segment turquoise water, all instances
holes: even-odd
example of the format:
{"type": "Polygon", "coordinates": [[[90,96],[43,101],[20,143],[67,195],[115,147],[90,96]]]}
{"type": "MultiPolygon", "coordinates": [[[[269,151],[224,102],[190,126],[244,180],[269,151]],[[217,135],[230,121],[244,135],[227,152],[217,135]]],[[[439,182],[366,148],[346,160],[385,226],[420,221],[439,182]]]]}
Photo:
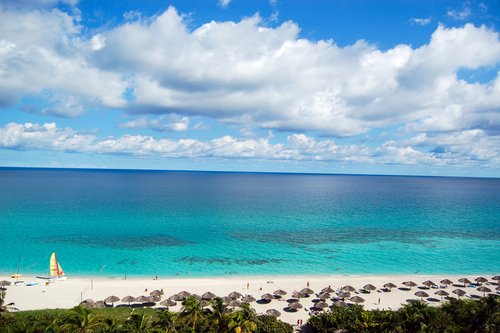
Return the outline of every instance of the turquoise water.
{"type": "Polygon", "coordinates": [[[499,274],[500,270],[500,179],[327,175],[93,170],[28,169],[2,168],[0,174],[0,272],[15,273],[20,257],[22,274],[47,274],[49,255],[55,250],[67,275],[138,276],[204,276],[286,274],[332,274],[485,273],[499,274]]]}

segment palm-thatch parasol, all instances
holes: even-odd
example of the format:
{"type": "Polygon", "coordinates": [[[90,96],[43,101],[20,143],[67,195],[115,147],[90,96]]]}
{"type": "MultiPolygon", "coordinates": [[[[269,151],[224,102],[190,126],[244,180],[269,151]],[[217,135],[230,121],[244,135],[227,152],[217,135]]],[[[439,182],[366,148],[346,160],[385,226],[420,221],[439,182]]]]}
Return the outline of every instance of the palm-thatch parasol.
{"type": "Polygon", "coordinates": [[[350,292],[344,291],[340,291],[342,292],[338,292],[337,294],[343,301],[345,298],[349,298],[351,296],[350,292]]]}
{"type": "Polygon", "coordinates": [[[210,292],[206,292],[202,295],[202,299],[205,300],[210,300],[216,297],[216,295],[214,293],[210,292]]]}
{"type": "Polygon", "coordinates": [[[95,308],[102,308],[106,307],[106,305],[104,301],[100,300],[100,301],[95,302],[92,307],[95,308]]]}
{"type": "Polygon", "coordinates": [[[414,287],[418,285],[414,282],[412,281],[406,281],[402,283],[404,284],[402,285],[404,285],[410,288],[410,290],[413,286],[414,287]]]}
{"type": "Polygon", "coordinates": [[[201,299],[203,298],[199,295],[197,294],[193,294],[188,297],[190,297],[194,298],[199,301],[203,300],[201,299]]]}
{"type": "Polygon", "coordinates": [[[428,288],[429,290],[432,286],[436,286],[436,284],[430,280],[427,280],[422,283],[422,284],[428,288]]]}
{"type": "Polygon", "coordinates": [[[435,294],[441,296],[441,301],[443,297],[443,296],[447,296],[449,295],[448,292],[447,292],[443,290],[439,290],[434,293],[435,294]]]}
{"type": "Polygon", "coordinates": [[[161,297],[159,296],[149,296],[146,298],[148,298],[147,302],[151,302],[155,303],[160,301],[161,299],[161,297]]]}
{"type": "Polygon", "coordinates": [[[470,284],[472,283],[469,279],[465,278],[462,278],[458,279],[458,282],[462,282],[464,285],[465,288],[466,284],[470,284]]]}
{"type": "Polygon", "coordinates": [[[383,285],[383,287],[387,289],[389,289],[390,292],[392,288],[396,288],[397,286],[393,283],[390,282],[383,285]]]}
{"type": "Polygon", "coordinates": [[[335,291],[329,286],[322,289],[323,294],[324,293],[332,293],[335,291]]]}
{"type": "Polygon", "coordinates": [[[349,285],[345,285],[347,286],[343,286],[341,289],[345,291],[352,292],[354,292],[356,289],[353,287],[349,285]]]}
{"type": "Polygon", "coordinates": [[[164,306],[168,308],[168,307],[175,306],[177,303],[174,301],[170,299],[167,299],[165,300],[161,302],[160,301],[160,305],[164,306]]]}
{"type": "Polygon", "coordinates": [[[186,291],[182,291],[177,294],[177,295],[181,297],[182,299],[183,300],[192,295],[190,294],[192,293],[190,293],[186,291]]]}
{"type": "Polygon", "coordinates": [[[274,299],[274,296],[268,293],[264,294],[261,297],[261,299],[269,302],[273,299],[274,299]]]}
{"type": "Polygon", "coordinates": [[[292,293],[292,298],[301,299],[299,298],[304,298],[305,296],[306,295],[298,291],[296,291],[292,293]]]}
{"type": "Polygon", "coordinates": [[[497,281],[500,283],[500,275],[495,275],[497,276],[492,277],[492,280],[497,281]]]}
{"type": "Polygon", "coordinates": [[[454,283],[450,280],[448,279],[444,279],[439,282],[446,287],[449,285],[451,285],[454,283]]]}
{"type": "Polygon", "coordinates": [[[368,285],[363,286],[363,289],[369,292],[377,289],[374,285],[370,284],[366,284],[368,285]]]}
{"type": "Polygon", "coordinates": [[[422,291],[417,291],[415,294],[415,296],[420,297],[422,301],[423,297],[429,297],[429,296],[426,292],[422,291]]]}
{"type": "Polygon", "coordinates": [[[6,280],[2,280],[1,282],[0,280],[0,286],[4,287],[5,286],[10,286],[11,284],[11,282],[6,280]]]}
{"type": "Polygon", "coordinates": [[[87,300],[83,300],[80,304],[81,306],[85,306],[84,307],[89,309],[93,307],[94,303],[95,303],[94,300],[90,299],[85,299],[87,300]]]}
{"type": "Polygon", "coordinates": [[[232,300],[228,303],[228,306],[233,307],[233,308],[236,307],[240,306],[241,304],[238,300],[234,299],[230,299],[232,300]]]}
{"type": "Polygon", "coordinates": [[[184,298],[177,294],[173,294],[175,295],[170,296],[168,299],[176,301],[183,301],[184,299],[184,298]]]}
{"type": "Polygon", "coordinates": [[[482,284],[480,283],[484,283],[489,281],[485,278],[481,276],[479,277],[478,277],[475,279],[474,280],[480,285],[482,284]]]}
{"type": "Polygon", "coordinates": [[[483,292],[483,297],[484,297],[486,292],[491,292],[491,289],[488,288],[484,286],[480,286],[482,287],[478,287],[477,290],[481,292],[483,292]]]}
{"type": "Polygon", "coordinates": [[[350,298],[351,301],[357,303],[361,303],[365,301],[362,297],[356,296],[354,296],[350,298]]]}
{"type": "Polygon", "coordinates": [[[267,315],[274,317],[278,317],[282,314],[277,310],[273,309],[268,309],[266,312],[267,315]]]}
{"type": "Polygon", "coordinates": [[[339,301],[332,304],[334,305],[331,306],[346,307],[349,305],[343,301],[339,301]]]}
{"type": "Polygon", "coordinates": [[[159,290],[152,290],[154,291],[150,292],[150,296],[160,296],[160,297],[164,294],[163,291],[159,290]]]}
{"type": "Polygon", "coordinates": [[[140,302],[142,303],[149,302],[149,296],[140,295],[142,296],[139,296],[136,298],[136,302],[140,302]]]}
{"type": "Polygon", "coordinates": [[[318,297],[320,300],[324,300],[332,298],[331,297],[331,295],[329,293],[323,292],[319,294],[318,297]]]}
{"type": "Polygon", "coordinates": [[[136,298],[132,296],[126,296],[120,300],[123,302],[127,302],[130,305],[131,302],[135,302],[136,300],[136,298]]]}
{"type": "Polygon", "coordinates": [[[300,291],[302,294],[309,295],[314,294],[314,291],[312,289],[308,288],[304,288],[300,291]]]}
{"type": "Polygon", "coordinates": [[[242,302],[249,303],[254,302],[256,299],[250,295],[245,295],[247,296],[243,296],[241,299],[242,302]]]}
{"type": "Polygon", "coordinates": [[[456,289],[451,292],[455,294],[460,298],[462,295],[463,297],[466,293],[466,292],[460,289],[456,289]]]}
{"type": "Polygon", "coordinates": [[[234,292],[231,292],[228,296],[233,299],[236,299],[242,297],[242,294],[236,291],[232,291],[234,292]]]}
{"type": "Polygon", "coordinates": [[[288,308],[295,310],[297,310],[301,308],[303,308],[302,304],[301,304],[298,302],[292,302],[288,304],[288,308]]]}
{"type": "Polygon", "coordinates": [[[231,302],[232,298],[231,298],[227,296],[223,297],[222,298],[223,303],[227,305],[231,302]]]}
{"type": "Polygon", "coordinates": [[[328,304],[326,302],[322,301],[318,302],[314,305],[314,308],[318,309],[322,309],[321,310],[328,307],[328,304]]]}
{"type": "Polygon", "coordinates": [[[104,302],[109,303],[111,303],[113,306],[115,301],[116,302],[120,301],[120,298],[116,296],[112,295],[108,297],[104,300],[104,302]]]}
{"type": "Polygon", "coordinates": [[[283,296],[287,294],[288,293],[284,290],[280,289],[277,290],[273,292],[274,295],[283,296]]]}

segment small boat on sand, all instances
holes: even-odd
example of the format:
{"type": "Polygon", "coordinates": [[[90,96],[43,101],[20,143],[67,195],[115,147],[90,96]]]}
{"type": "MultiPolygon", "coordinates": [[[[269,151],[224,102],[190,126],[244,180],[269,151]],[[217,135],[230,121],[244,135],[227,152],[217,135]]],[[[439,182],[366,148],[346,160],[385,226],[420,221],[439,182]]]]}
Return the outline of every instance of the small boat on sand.
{"type": "Polygon", "coordinates": [[[50,276],[45,277],[39,276],[36,278],[46,279],[54,281],[60,281],[65,280],[68,278],[67,277],[63,275],[65,274],[60,264],[57,259],[56,253],[55,252],[51,254],[49,267],[50,275],[50,276]]]}

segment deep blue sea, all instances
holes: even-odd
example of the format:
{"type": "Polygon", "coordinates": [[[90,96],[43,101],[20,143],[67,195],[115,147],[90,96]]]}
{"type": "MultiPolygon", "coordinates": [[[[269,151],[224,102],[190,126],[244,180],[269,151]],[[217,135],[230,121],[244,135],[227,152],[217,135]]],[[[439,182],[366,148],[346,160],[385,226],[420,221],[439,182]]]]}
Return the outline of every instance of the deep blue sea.
{"type": "Polygon", "coordinates": [[[428,177],[280,174],[203,172],[0,168],[0,272],[12,274],[17,271],[19,259],[22,274],[47,274],[50,254],[56,250],[60,262],[67,275],[136,276],[187,276],[336,274],[477,273],[500,274],[500,179],[428,177]]]}

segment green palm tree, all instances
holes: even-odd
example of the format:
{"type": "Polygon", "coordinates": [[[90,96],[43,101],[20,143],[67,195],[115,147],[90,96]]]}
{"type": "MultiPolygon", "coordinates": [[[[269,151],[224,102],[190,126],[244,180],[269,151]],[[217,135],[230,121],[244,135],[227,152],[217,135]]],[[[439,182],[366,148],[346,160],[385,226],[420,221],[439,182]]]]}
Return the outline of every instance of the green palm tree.
{"type": "Polygon", "coordinates": [[[219,333],[226,333],[228,329],[228,311],[226,306],[223,301],[220,297],[217,297],[212,300],[210,304],[212,309],[212,312],[209,320],[211,325],[212,330],[219,333]]]}
{"type": "Polygon", "coordinates": [[[94,333],[96,329],[106,328],[109,326],[103,317],[93,315],[90,310],[82,306],[78,306],[71,309],[68,314],[63,320],[60,330],[62,332],[94,333]]]}
{"type": "Polygon", "coordinates": [[[142,333],[152,332],[153,324],[152,316],[148,315],[144,313],[132,313],[130,317],[127,319],[126,323],[133,328],[133,332],[142,333]]]}
{"type": "Polygon", "coordinates": [[[229,317],[228,328],[230,333],[254,333],[257,329],[256,318],[256,314],[254,310],[250,306],[248,303],[242,303],[239,310],[233,313],[229,317]]]}
{"type": "Polygon", "coordinates": [[[160,328],[162,332],[167,333],[177,333],[177,318],[176,313],[168,311],[169,310],[158,310],[156,313],[156,319],[153,323],[153,326],[160,328]]]}
{"type": "Polygon", "coordinates": [[[0,290],[0,317],[4,315],[6,313],[13,310],[18,310],[14,307],[15,303],[13,302],[6,304],[5,301],[6,293],[4,290],[0,290]]]}
{"type": "Polygon", "coordinates": [[[189,327],[194,331],[196,331],[197,326],[205,324],[204,322],[205,318],[204,312],[204,308],[205,303],[199,300],[194,297],[190,296],[183,302],[183,306],[179,315],[182,323],[188,327],[189,327]]]}

